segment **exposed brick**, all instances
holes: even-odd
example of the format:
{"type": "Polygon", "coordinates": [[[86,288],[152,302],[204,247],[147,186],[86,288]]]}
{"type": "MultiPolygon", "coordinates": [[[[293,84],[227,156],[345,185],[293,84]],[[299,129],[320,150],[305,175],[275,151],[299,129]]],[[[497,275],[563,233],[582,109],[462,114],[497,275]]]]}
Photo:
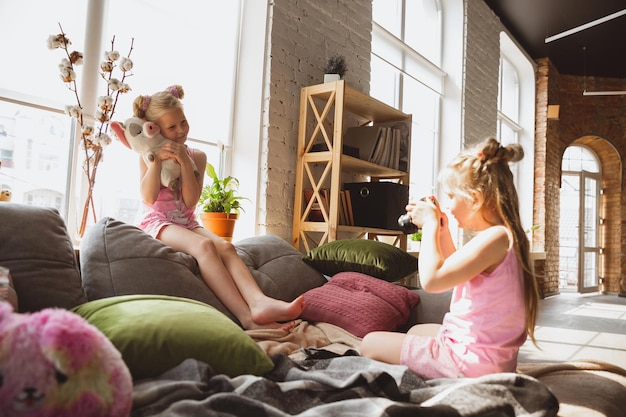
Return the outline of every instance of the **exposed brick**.
{"type": "Polygon", "coordinates": [[[559,259],[559,225],[560,209],[559,198],[561,171],[561,158],[566,147],[572,144],[582,144],[595,152],[601,163],[601,186],[604,192],[600,200],[600,216],[606,220],[601,227],[600,245],[604,250],[601,256],[599,269],[603,283],[600,290],[612,293],[624,292],[626,288],[620,282],[626,267],[626,260],[622,255],[626,237],[626,230],[623,226],[625,200],[623,182],[624,169],[622,162],[626,140],[626,96],[614,96],[586,97],[582,94],[585,84],[589,90],[626,90],[626,80],[593,78],[586,80],[582,77],[562,75],[547,58],[538,60],[537,77],[536,127],[535,138],[536,146],[535,169],[535,223],[544,224],[545,233],[539,235],[547,254],[543,289],[546,295],[558,293],[559,259]],[[560,117],[558,121],[547,121],[547,103],[560,105],[560,117]]]}

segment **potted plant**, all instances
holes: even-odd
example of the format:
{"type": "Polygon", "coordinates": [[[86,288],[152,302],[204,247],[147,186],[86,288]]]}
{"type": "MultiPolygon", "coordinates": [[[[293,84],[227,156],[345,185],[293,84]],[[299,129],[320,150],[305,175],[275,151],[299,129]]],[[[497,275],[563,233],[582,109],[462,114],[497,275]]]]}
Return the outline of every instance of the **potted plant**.
{"type": "Polygon", "coordinates": [[[347,67],[345,59],[342,55],[336,54],[327,59],[324,69],[325,73],[324,78],[324,83],[328,82],[337,81],[343,77],[347,71],[347,67]]]}
{"type": "Polygon", "coordinates": [[[241,202],[248,199],[239,195],[238,192],[239,181],[235,178],[230,176],[220,179],[217,174],[215,169],[212,164],[207,163],[205,171],[211,182],[205,184],[202,190],[198,205],[200,212],[200,219],[203,225],[206,229],[231,242],[236,220],[243,209],[241,206],[241,202]]]}
{"type": "Polygon", "coordinates": [[[411,243],[411,247],[410,250],[412,251],[419,252],[421,248],[422,232],[421,228],[418,231],[409,235],[409,239],[411,243]]]}

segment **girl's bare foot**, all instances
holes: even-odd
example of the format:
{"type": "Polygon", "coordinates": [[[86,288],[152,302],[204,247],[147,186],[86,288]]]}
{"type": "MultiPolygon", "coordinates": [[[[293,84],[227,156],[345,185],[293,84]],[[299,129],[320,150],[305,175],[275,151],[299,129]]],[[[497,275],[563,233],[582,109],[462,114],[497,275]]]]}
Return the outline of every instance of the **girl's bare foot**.
{"type": "Polygon", "coordinates": [[[246,330],[274,330],[279,329],[288,332],[296,326],[296,322],[293,320],[285,323],[279,323],[275,322],[263,324],[259,324],[252,322],[242,323],[243,328],[246,330]]]}
{"type": "Polygon", "coordinates": [[[301,313],[305,305],[304,298],[302,295],[291,302],[287,302],[267,297],[261,299],[256,302],[254,306],[250,306],[252,321],[258,325],[260,325],[277,322],[287,322],[296,319],[301,313]]]}

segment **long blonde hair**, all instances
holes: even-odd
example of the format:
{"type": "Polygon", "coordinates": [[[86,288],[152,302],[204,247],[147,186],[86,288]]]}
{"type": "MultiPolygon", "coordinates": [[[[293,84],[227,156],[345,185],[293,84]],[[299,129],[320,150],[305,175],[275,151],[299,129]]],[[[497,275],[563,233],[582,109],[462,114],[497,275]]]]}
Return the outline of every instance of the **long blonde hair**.
{"type": "Polygon", "coordinates": [[[483,197],[478,210],[487,209],[497,214],[511,232],[513,239],[513,247],[524,272],[524,288],[526,312],[526,323],[527,333],[535,344],[534,330],[537,318],[539,298],[538,285],[530,258],[530,244],[527,236],[522,226],[519,211],[519,201],[512,172],[509,167],[509,162],[519,162],[524,156],[523,148],[518,144],[511,144],[504,147],[494,138],[488,138],[473,148],[460,153],[440,174],[440,180],[443,186],[447,189],[471,199],[477,192],[483,197]]]}
{"type": "Polygon", "coordinates": [[[174,85],[168,87],[164,90],[151,95],[139,95],[133,102],[133,112],[134,116],[143,119],[154,122],[165,113],[174,109],[183,107],[181,100],[184,96],[184,91],[181,85],[174,85]]]}

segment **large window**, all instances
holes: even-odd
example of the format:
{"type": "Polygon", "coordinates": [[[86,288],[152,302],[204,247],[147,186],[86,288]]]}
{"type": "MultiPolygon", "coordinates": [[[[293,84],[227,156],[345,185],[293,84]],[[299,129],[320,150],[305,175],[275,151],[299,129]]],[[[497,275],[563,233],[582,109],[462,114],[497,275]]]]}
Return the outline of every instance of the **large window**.
{"type": "Polygon", "coordinates": [[[501,48],[497,124],[497,133],[499,141],[504,144],[519,143],[524,148],[525,156],[521,162],[511,165],[515,178],[521,204],[520,210],[523,226],[528,229],[533,225],[534,177],[534,125],[535,87],[534,70],[528,59],[508,36],[503,31],[500,35],[500,50],[501,48]]]}
{"type": "MultiPolygon", "coordinates": [[[[137,95],[153,93],[173,84],[181,84],[185,89],[184,106],[191,127],[189,137],[190,144],[205,151],[211,163],[219,165],[221,149],[231,147],[232,113],[238,49],[241,2],[199,2],[184,0],[173,3],[167,0],[60,0],[53,2],[45,0],[0,2],[0,30],[5,38],[20,41],[0,43],[0,53],[14,64],[4,66],[0,89],[0,184],[12,190],[14,202],[56,207],[67,219],[74,220],[84,204],[84,187],[72,187],[72,178],[80,178],[81,150],[75,143],[73,122],[63,111],[66,105],[75,104],[74,95],[59,78],[57,66],[63,57],[59,50],[47,50],[46,43],[48,35],[60,33],[59,23],[72,42],[71,48],[82,52],[98,48],[98,58],[115,36],[115,48],[124,56],[128,54],[132,40],[133,75],[126,80],[133,90],[121,96],[113,119],[122,121],[132,115],[131,103],[137,95]],[[214,68],[207,65],[207,56],[218,57],[219,65],[214,68]],[[218,76],[220,82],[209,82],[218,76]]],[[[133,223],[139,210],[138,156],[115,141],[104,150],[104,159],[98,169],[95,201],[98,217],[109,216],[133,223]]],[[[103,86],[97,77],[77,73],[81,100],[103,95],[103,86]]],[[[75,220],[68,223],[71,234],[77,227],[75,220]]]]}
{"type": "Polygon", "coordinates": [[[415,197],[434,193],[436,174],[438,170],[437,159],[440,137],[440,111],[445,73],[441,70],[442,32],[442,17],[441,2],[437,0],[373,0],[373,29],[370,95],[379,99],[412,115],[412,136],[410,186],[410,193],[415,197]]]}
{"type": "MultiPolygon", "coordinates": [[[[519,143],[518,134],[522,129],[519,123],[519,81],[516,69],[505,56],[501,55],[500,61],[499,84],[498,109],[498,116],[497,135],[501,144],[505,145],[515,143],[519,143]]],[[[516,165],[512,165],[511,167],[517,175],[516,165]]]]}

